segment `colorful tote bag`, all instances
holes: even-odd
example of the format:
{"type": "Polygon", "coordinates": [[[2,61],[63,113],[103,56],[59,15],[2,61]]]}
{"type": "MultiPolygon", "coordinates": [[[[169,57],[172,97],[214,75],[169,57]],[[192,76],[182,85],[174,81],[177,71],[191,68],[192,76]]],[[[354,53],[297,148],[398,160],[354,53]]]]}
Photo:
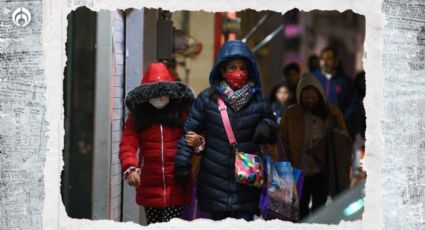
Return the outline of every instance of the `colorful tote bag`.
{"type": "Polygon", "coordinates": [[[237,151],[235,161],[235,169],[236,181],[243,184],[250,185],[257,187],[261,187],[264,182],[264,171],[262,162],[262,158],[258,155],[245,153],[243,152],[237,151]]]}
{"type": "Polygon", "coordinates": [[[239,151],[237,147],[237,143],[232,129],[230,123],[227,111],[227,107],[221,97],[218,97],[218,106],[224,126],[229,142],[233,147],[235,152],[235,177],[237,182],[243,184],[260,188],[264,182],[264,173],[263,160],[260,156],[239,151]]]}

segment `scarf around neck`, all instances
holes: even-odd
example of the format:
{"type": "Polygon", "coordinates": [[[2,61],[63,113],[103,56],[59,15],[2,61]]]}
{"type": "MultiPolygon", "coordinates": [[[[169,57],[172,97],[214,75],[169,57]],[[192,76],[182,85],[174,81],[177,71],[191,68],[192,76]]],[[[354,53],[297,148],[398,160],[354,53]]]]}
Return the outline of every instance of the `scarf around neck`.
{"type": "Polygon", "coordinates": [[[221,81],[218,86],[219,90],[220,91],[224,101],[226,101],[235,111],[239,111],[251,98],[253,93],[252,92],[252,88],[253,88],[255,84],[251,81],[246,84],[241,88],[237,90],[233,90],[226,81],[221,81]]]}

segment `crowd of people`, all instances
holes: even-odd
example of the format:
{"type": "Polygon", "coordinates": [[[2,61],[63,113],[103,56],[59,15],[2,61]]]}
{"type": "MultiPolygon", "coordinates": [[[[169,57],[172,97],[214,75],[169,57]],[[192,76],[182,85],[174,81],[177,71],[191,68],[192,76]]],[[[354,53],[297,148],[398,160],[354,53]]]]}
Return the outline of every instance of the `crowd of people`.
{"type": "MultiPolygon", "coordinates": [[[[237,40],[225,42],[220,51],[215,64],[209,75],[210,86],[204,90],[195,98],[193,91],[185,83],[176,81],[164,64],[159,62],[151,64],[144,75],[140,86],[128,93],[125,103],[130,112],[126,121],[120,145],[120,159],[124,176],[129,184],[136,187],[136,203],[145,207],[148,224],[168,221],[173,218],[181,218],[185,207],[193,201],[192,190],[196,187],[196,198],[201,211],[209,214],[212,220],[221,220],[229,217],[251,221],[258,212],[261,188],[241,183],[235,177],[235,152],[244,152],[256,156],[271,155],[276,158],[278,154],[275,147],[276,138],[280,138],[292,165],[303,170],[305,177],[300,204],[300,218],[308,216],[310,212],[326,203],[328,197],[336,193],[329,185],[329,173],[323,166],[324,156],[327,149],[316,147],[325,139],[328,128],[334,128],[345,134],[355,138],[359,136],[364,138],[364,110],[360,103],[364,93],[364,73],[359,75],[354,83],[343,71],[338,60],[337,52],[331,48],[325,48],[317,59],[309,58],[309,72],[302,74],[299,65],[293,62],[284,68],[282,81],[273,88],[270,97],[266,96],[261,89],[260,75],[253,55],[246,44],[237,40]],[[233,131],[235,142],[229,142],[229,129],[233,131]],[[269,151],[263,151],[261,146],[269,145],[269,151]],[[193,160],[197,157],[201,160],[197,163],[193,160]]],[[[347,187],[347,178],[341,176],[336,182],[338,192],[347,187]]],[[[338,165],[337,170],[351,170],[338,165]]]]}
{"type": "MultiPolygon", "coordinates": [[[[316,79],[320,82],[325,94],[325,98],[332,104],[338,107],[343,114],[350,136],[354,139],[361,137],[364,138],[365,126],[365,117],[364,108],[362,102],[365,95],[365,75],[364,71],[359,72],[353,80],[350,76],[345,73],[336,49],[330,47],[326,47],[321,51],[320,56],[311,55],[308,60],[308,72],[314,75],[316,79]]],[[[297,86],[301,78],[301,73],[300,66],[296,63],[290,63],[283,68],[283,80],[273,88],[270,97],[270,102],[275,104],[273,107],[275,113],[278,115],[285,111],[288,106],[296,104],[296,92],[297,86]],[[278,95],[282,90],[290,92],[288,96],[289,100],[278,95]]]]}

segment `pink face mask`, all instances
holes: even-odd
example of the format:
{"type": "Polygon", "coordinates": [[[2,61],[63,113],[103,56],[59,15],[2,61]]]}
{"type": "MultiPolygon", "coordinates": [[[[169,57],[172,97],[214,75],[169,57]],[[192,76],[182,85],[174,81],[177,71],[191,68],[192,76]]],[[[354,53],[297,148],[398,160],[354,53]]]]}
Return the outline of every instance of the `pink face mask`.
{"type": "Polygon", "coordinates": [[[247,82],[249,78],[249,75],[247,71],[241,71],[237,70],[239,71],[228,72],[224,77],[227,81],[229,85],[233,88],[238,89],[243,87],[247,82]]]}

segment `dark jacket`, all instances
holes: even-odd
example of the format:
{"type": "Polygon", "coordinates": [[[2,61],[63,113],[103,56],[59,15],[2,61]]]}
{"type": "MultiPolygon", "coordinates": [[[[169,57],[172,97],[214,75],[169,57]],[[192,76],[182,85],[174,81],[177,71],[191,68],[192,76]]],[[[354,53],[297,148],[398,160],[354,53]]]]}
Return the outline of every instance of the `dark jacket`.
{"type": "MultiPolygon", "coordinates": [[[[352,143],[347,131],[343,116],[340,110],[335,106],[326,102],[326,100],[323,89],[315,77],[310,74],[305,74],[298,85],[297,92],[297,104],[288,108],[282,118],[279,128],[279,134],[282,139],[284,147],[287,152],[289,160],[294,168],[301,168],[301,159],[303,148],[305,132],[312,131],[305,128],[304,123],[304,110],[301,104],[301,94],[304,88],[311,86],[315,87],[319,92],[326,105],[327,115],[324,121],[325,135],[309,150],[315,161],[330,180],[329,187],[329,192],[332,196],[348,187],[349,183],[349,174],[351,159],[352,143]],[[331,159],[335,156],[335,160],[331,159]]],[[[278,159],[277,148],[272,148],[274,157],[278,159]]]]}
{"type": "Polygon", "coordinates": [[[340,71],[334,76],[329,80],[323,75],[320,69],[317,69],[314,74],[321,84],[324,90],[325,95],[328,100],[333,104],[337,106],[342,112],[346,121],[351,119],[357,108],[359,103],[358,97],[351,79],[340,71]]]}
{"type": "Polygon", "coordinates": [[[353,145],[352,141],[347,132],[339,130],[336,128],[328,130],[326,136],[315,145],[315,150],[320,148],[325,149],[325,154],[314,154],[316,153],[313,149],[312,155],[315,160],[319,165],[319,166],[328,178],[328,194],[332,197],[336,196],[341,192],[348,188],[350,184],[350,170],[352,159],[352,153],[353,145]]]}
{"type": "Polygon", "coordinates": [[[285,104],[283,105],[277,102],[273,102],[271,105],[271,108],[276,118],[277,123],[280,123],[281,118],[283,113],[285,112],[288,107],[289,106],[285,104]]]}
{"type": "MultiPolygon", "coordinates": [[[[205,150],[202,157],[201,165],[197,181],[198,187],[197,192],[199,204],[201,211],[211,212],[218,211],[238,211],[254,212],[258,207],[260,189],[240,184],[235,181],[235,154],[231,146],[228,141],[221,117],[217,106],[216,96],[219,92],[214,88],[205,90],[196,98],[185,124],[184,133],[191,131],[198,133],[204,133],[206,142],[205,150]],[[213,95],[210,94],[213,89],[213,95]]],[[[239,150],[249,153],[260,155],[259,143],[255,143],[253,140],[254,131],[259,123],[265,123],[274,131],[277,127],[273,115],[266,98],[260,90],[260,83],[258,71],[251,53],[246,45],[239,41],[229,41],[224,44],[221,50],[215,66],[211,72],[210,77],[210,81],[213,86],[221,77],[219,69],[223,63],[231,58],[241,57],[247,59],[250,65],[250,72],[251,80],[255,82],[255,87],[252,89],[254,94],[250,101],[240,110],[236,112],[228,105],[227,110],[234,133],[238,143],[239,150]]],[[[182,136],[178,146],[178,151],[175,160],[176,170],[191,170],[187,167],[191,165],[192,149],[186,145],[182,136]]]]}
{"type": "Polygon", "coordinates": [[[328,115],[324,122],[325,129],[333,127],[335,122],[338,129],[346,131],[346,127],[342,113],[337,107],[327,102],[323,89],[318,81],[310,74],[304,74],[298,85],[296,94],[297,104],[289,107],[283,115],[279,127],[279,134],[283,141],[284,146],[288,153],[289,160],[290,160],[293,167],[300,168],[302,151],[304,142],[304,134],[306,131],[306,127],[304,127],[304,110],[301,104],[301,94],[304,88],[311,86],[315,87],[319,92],[322,99],[325,102],[328,115]]]}

